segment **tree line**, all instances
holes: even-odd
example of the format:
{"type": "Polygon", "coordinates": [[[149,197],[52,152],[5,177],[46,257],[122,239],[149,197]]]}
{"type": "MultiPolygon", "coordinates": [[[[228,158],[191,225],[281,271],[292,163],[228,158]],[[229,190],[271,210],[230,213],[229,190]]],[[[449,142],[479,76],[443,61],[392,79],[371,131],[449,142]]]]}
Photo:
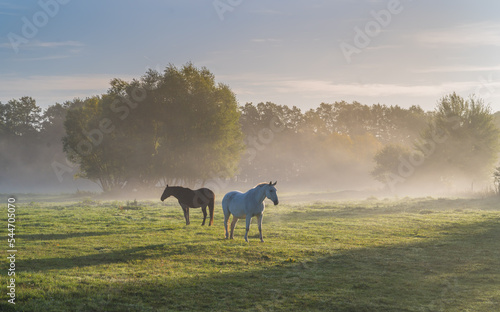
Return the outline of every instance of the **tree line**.
{"type": "Polygon", "coordinates": [[[493,179],[493,172],[498,159],[500,115],[492,113],[482,100],[472,97],[465,99],[454,93],[440,99],[435,111],[427,112],[417,106],[406,108],[378,104],[366,105],[356,102],[321,103],[318,107],[304,112],[298,108],[268,102],[238,106],[236,96],[227,85],[216,83],[214,75],[206,68],[198,68],[190,63],[178,68],[170,64],[163,72],[150,70],[138,79],[128,82],[115,78],[105,94],[51,105],[44,112],[31,97],[0,103],[0,164],[3,175],[0,179],[0,187],[15,175],[21,183],[43,183],[50,177],[72,176],[95,181],[105,192],[131,188],[147,188],[168,184],[202,185],[214,179],[230,179],[255,183],[273,178],[300,187],[328,190],[370,187],[377,181],[390,190],[415,188],[419,185],[450,188],[458,182],[477,183],[493,179]],[[53,162],[66,157],[69,163],[53,162]]]}
{"type": "Polygon", "coordinates": [[[54,173],[51,166],[52,161],[57,158],[61,159],[65,157],[62,147],[61,140],[64,133],[63,123],[67,109],[65,105],[55,104],[43,111],[36,103],[35,99],[27,96],[19,99],[13,99],[4,104],[0,103],[0,190],[11,189],[21,190],[25,192],[34,192],[44,188],[47,182],[54,180],[54,173]]]}

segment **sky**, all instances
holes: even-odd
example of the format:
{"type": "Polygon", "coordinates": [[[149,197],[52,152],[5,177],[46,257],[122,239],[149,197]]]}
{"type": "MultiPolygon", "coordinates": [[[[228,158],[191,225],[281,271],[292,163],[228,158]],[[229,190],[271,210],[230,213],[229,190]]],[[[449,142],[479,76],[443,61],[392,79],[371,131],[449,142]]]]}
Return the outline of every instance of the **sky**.
{"type": "Polygon", "coordinates": [[[303,111],[337,101],[357,101],[366,105],[381,104],[407,107],[418,105],[427,110],[433,110],[440,98],[455,91],[465,98],[474,94],[496,111],[500,111],[500,1],[428,0],[274,0],[142,0],[36,0],[0,0],[0,102],[5,103],[12,99],[31,95],[42,108],[79,97],[83,98],[105,93],[112,78],[120,78],[128,81],[140,77],[150,68],[162,71],[169,63],[179,67],[191,61],[196,67],[207,67],[215,76],[216,81],[226,84],[234,91],[240,105],[270,101],[281,105],[296,106],[303,111]]]}

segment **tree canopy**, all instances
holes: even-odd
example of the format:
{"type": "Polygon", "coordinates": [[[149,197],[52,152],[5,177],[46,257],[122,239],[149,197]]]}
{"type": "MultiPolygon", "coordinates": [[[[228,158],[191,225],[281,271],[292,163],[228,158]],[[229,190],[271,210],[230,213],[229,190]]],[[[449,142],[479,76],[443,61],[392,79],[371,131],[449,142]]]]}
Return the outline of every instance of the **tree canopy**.
{"type": "Polygon", "coordinates": [[[230,178],[235,181],[253,184],[271,179],[286,182],[289,188],[330,190],[355,189],[380,186],[376,180],[390,189],[421,189],[425,185],[430,191],[481,182],[494,183],[498,191],[498,159],[500,148],[500,112],[493,114],[481,99],[473,97],[465,99],[453,93],[441,98],[434,112],[426,112],[418,106],[406,108],[379,104],[367,105],[356,102],[321,103],[318,107],[303,112],[299,108],[267,102],[238,104],[235,95],[227,85],[216,82],[213,74],[207,68],[198,68],[190,63],[178,68],[170,64],[163,72],[149,70],[142,77],[130,81],[114,78],[105,94],[54,104],[43,111],[32,97],[13,99],[0,106],[0,187],[17,186],[26,191],[40,190],[49,185],[61,190],[69,176],[97,182],[104,191],[152,188],[159,184],[178,184],[193,186],[230,178]]]}
{"type": "Polygon", "coordinates": [[[472,97],[465,99],[453,93],[442,98],[437,107],[434,117],[421,137],[421,141],[415,147],[427,158],[426,165],[427,169],[438,173],[446,180],[465,178],[473,180],[483,180],[489,178],[497,160],[500,146],[499,137],[500,132],[496,126],[490,108],[486,106],[482,100],[472,97]]]}
{"type": "Polygon", "coordinates": [[[396,146],[386,146],[375,156],[376,168],[372,173],[374,177],[388,186],[393,187],[397,184],[406,184],[414,187],[418,183],[434,189],[442,187],[451,189],[465,185],[471,185],[475,182],[489,181],[498,157],[500,149],[500,132],[495,124],[493,116],[488,106],[484,104],[482,100],[472,97],[465,99],[453,93],[442,98],[439,102],[434,113],[421,133],[418,139],[413,142],[412,150],[396,146]]]}
{"type": "Polygon", "coordinates": [[[242,149],[239,113],[235,96],[228,86],[215,83],[214,75],[204,68],[199,69],[188,63],[180,69],[173,66],[167,67],[163,73],[150,70],[142,77],[129,83],[119,79],[114,79],[107,94],[85,100],[82,105],[78,105],[69,109],[65,123],[66,135],[63,139],[64,149],[70,160],[80,165],[80,176],[98,182],[105,191],[120,187],[154,186],[159,182],[165,183],[179,179],[190,185],[216,176],[229,178],[235,174],[242,149]]]}
{"type": "Polygon", "coordinates": [[[4,104],[0,103],[0,189],[21,189],[26,192],[33,191],[46,191],[49,184],[63,189],[63,185],[56,179],[52,169],[51,164],[55,159],[64,158],[61,141],[63,130],[62,124],[65,117],[65,107],[60,104],[53,105],[44,111],[37,104],[35,99],[27,96],[19,99],[13,99],[4,104]],[[50,179],[54,183],[47,183],[50,179]]]}

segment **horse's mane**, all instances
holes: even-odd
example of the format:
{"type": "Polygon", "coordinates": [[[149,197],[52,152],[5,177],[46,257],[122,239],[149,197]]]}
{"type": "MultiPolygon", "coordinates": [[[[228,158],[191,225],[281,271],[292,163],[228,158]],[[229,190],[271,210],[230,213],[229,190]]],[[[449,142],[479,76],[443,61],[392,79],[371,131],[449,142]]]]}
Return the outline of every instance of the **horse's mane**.
{"type": "Polygon", "coordinates": [[[265,186],[265,185],[269,185],[269,183],[267,182],[262,182],[258,184],[253,188],[255,188],[265,186]]]}
{"type": "Polygon", "coordinates": [[[184,189],[188,189],[188,188],[180,186],[168,186],[169,189],[177,189],[175,190],[184,189]]]}

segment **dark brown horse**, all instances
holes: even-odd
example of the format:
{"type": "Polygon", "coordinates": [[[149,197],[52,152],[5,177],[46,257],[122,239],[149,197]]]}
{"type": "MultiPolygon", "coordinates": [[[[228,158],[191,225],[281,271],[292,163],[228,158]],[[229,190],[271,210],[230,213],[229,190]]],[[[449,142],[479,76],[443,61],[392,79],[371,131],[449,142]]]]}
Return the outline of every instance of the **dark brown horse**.
{"type": "Polygon", "coordinates": [[[210,220],[209,225],[213,225],[214,219],[214,205],[215,197],[214,192],[207,188],[203,188],[196,190],[191,190],[191,189],[178,186],[173,186],[169,187],[168,184],[161,197],[161,201],[164,201],[167,197],[173,196],[177,199],[183,210],[186,222],[186,226],[190,224],[189,215],[189,208],[197,208],[201,207],[204,216],[202,225],[204,226],[207,215],[206,207],[209,207],[210,216],[210,220]]]}

